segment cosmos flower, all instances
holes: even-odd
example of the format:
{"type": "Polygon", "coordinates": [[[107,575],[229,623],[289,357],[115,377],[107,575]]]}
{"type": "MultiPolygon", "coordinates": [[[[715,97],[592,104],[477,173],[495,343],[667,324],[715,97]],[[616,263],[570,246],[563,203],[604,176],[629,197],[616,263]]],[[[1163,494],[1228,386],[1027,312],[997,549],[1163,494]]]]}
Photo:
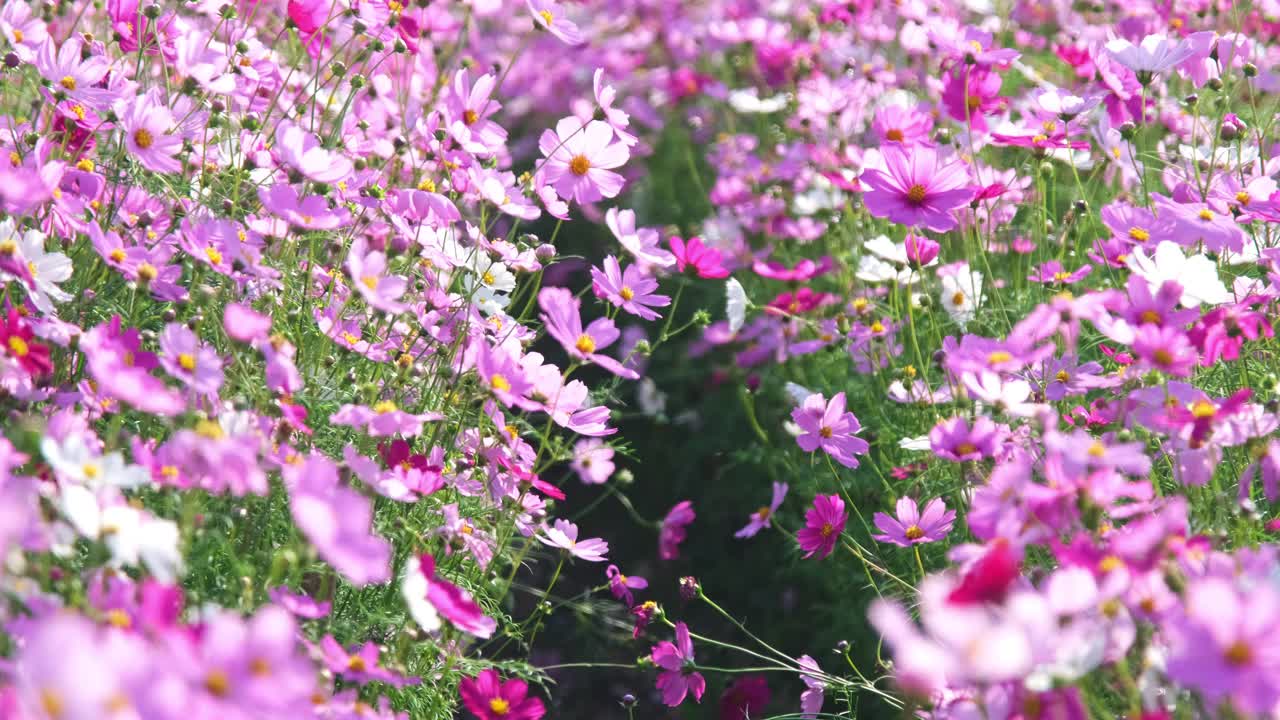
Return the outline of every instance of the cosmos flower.
{"type": "Polygon", "coordinates": [[[805,526],[797,534],[797,540],[801,549],[805,552],[806,559],[818,553],[823,560],[831,554],[839,537],[844,530],[848,517],[844,502],[838,495],[817,495],[810,509],[806,511],[805,526]]]}
{"type": "Polygon", "coordinates": [[[662,694],[663,703],[670,707],[680,706],[690,693],[699,703],[706,688],[705,678],[694,669],[694,648],[686,623],[678,622],[675,626],[675,642],[662,641],[653,647],[650,654],[652,662],[661,670],[656,681],[657,687],[662,694]]]}
{"type": "Polygon", "coordinates": [[[872,536],[877,540],[898,545],[904,547],[942,540],[950,531],[956,515],[955,511],[948,510],[941,499],[936,498],[927,503],[922,513],[918,508],[914,499],[903,495],[897,502],[895,517],[877,512],[872,521],[883,534],[872,536]]]}
{"type": "Polygon", "coordinates": [[[612,171],[626,163],[630,155],[627,145],[615,141],[613,129],[606,123],[594,120],[584,123],[574,117],[565,117],[558,122],[554,132],[546,129],[539,140],[539,148],[544,157],[540,173],[562,198],[570,198],[580,204],[616,197],[623,187],[624,177],[612,171]]]}

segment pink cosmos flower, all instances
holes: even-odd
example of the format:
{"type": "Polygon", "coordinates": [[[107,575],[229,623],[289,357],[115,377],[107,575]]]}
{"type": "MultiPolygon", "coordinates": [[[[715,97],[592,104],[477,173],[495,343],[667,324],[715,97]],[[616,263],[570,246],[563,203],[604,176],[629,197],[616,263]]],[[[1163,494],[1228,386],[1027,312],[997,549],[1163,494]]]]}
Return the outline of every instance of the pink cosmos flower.
{"type": "Polygon", "coordinates": [[[177,415],[186,409],[185,400],[148,372],[158,365],[155,356],[142,350],[139,331],[134,328],[122,330],[119,316],[106,323],[97,326],[81,336],[80,347],[84,353],[89,373],[103,395],[125,402],[142,411],[163,416],[177,415]]]}
{"type": "Polygon", "coordinates": [[[84,45],[78,37],[72,36],[57,46],[50,37],[36,52],[35,64],[41,75],[52,84],[52,90],[56,93],[94,108],[101,109],[112,96],[110,91],[97,87],[110,68],[109,58],[104,55],[84,52],[84,45]]]}
{"type": "Polygon", "coordinates": [[[931,431],[929,435],[930,447],[937,456],[955,462],[971,462],[994,456],[1003,442],[1006,428],[996,423],[984,415],[979,415],[971,425],[962,415],[939,422],[931,431]]]}
{"type": "Polygon", "coordinates": [[[927,503],[923,512],[919,511],[915,500],[904,495],[898,500],[896,508],[896,518],[883,513],[875,513],[874,524],[885,534],[872,536],[877,540],[898,545],[903,547],[941,540],[950,532],[956,515],[955,511],[948,510],[942,500],[936,498],[927,503]]]}
{"type": "Polygon", "coordinates": [[[724,265],[722,252],[717,248],[706,245],[700,237],[691,237],[687,242],[681,238],[673,236],[668,241],[675,257],[678,270],[683,273],[687,268],[691,268],[699,277],[706,279],[721,279],[729,276],[729,271],[724,265]]]}
{"type": "Polygon", "coordinates": [[[768,261],[758,260],[753,263],[752,270],[762,277],[777,280],[791,282],[803,282],[830,272],[833,267],[833,259],[829,256],[824,256],[816,262],[807,258],[801,260],[793,267],[788,267],[776,261],[768,261]]]}
{"type": "Polygon", "coordinates": [[[185,324],[171,323],[166,325],[159,338],[161,353],[159,357],[161,366],[173,377],[188,385],[192,391],[200,395],[215,396],[223,384],[224,376],[221,359],[213,347],[201,343],[198,337],[185,324]]]}
{"type": "Polygon", "coordinates": [[[604,117],[604,121],[612,127],[620,140],[629,147],[634,145],[638,142],[638,138],[626,131],[630,120],[628,113],[613,105],[618,95],[613,86],[604,83],[604,68],[597,68],[593,75],[593,92],[597,107],[604,117]]]}
{"type": "Polygon", "coordinates": [[[329,151],[322,147],[319,140],[313,135],[290,121],[283,120],[276,131],[276,142],[273,148],[279,155],[282,161],[313,181],[327,183],[335,183],[350,176],[354,169],[351,160],[344,154],[329,151]]]}
{"type": "Polygon", "coordinates": [[[771,699],[771,693],[765,675],[747,675],[741,677],[726,688],[721,695],[719,713],[720,720],[750,720],[764,716],[764,711],[771,699]]]}
{"type": "Polygon", "coordinates": [[[575,472],[583,483],[590,484],[602,484],[608,481],[615,469],[613,458],[615,453],[614,449],[598,438],[583,438],[575,444],[570,468],[575,472]]]}
{"type": "Polygon", "coordinates": [[[876,112],[872,125],[872,129],[880,139],[882,144],[891,143],[907,146],[930,144],[929,135],[933,128],[934,120],[929,114],[918,109],[896,104],[884,106],[876,112]]]}
{"type": "Polygon", "coordinates": [[[797,663],[802,669],[801,678],[807,688],[801,694],[800,702],[801,712],[804,717],[810,719],[815,718],[822,708],[826,686],[826,681],[820,680],[816,673],[821,673],[821,669],[815,660],[808,654],[797,658],[797,663]]]}
{"type": "Polygon", "coordinates": [[[592,120],[585,125],[575,117],[565,117],[558,122],[554,131],[545,130],[539,140],[539,148],[545,159],[539,172],[561,197],[570,198],[581,204],[617,196],[624,184],[624,178],[612,170],[626,164],[630,154],[626,144],[614,141],[614,130],[605,122],[592,120]]]}
{"type": "Polygon", "coordinates": [[[418,683],[417,678],[407,678],[399,674],[378,666],[379,650],[377,643],[367,642],[354,652],[349,652],[331,635],[326,634],[321,640],[319,647],[322,660],[329,671],[349,682],[361,683],[380,682],[386,683],[394,687],[401,687],[418,683]]]}
{"type": "Polygon", "coordinates": [[[675,643],[668,641],[661,641],[652,648],[651,659],[656,666],[662,670],[657,679],[656,684],[663,697],[663,703],[670,707],[680,706],[688,694],[692,694],[696,701],[700,702],[706,688],[705,678],[695,670],[694,650],[687,626],[683,621],[675,624],[675,643]]]}
{"type": "Polygon", "coordinates": [[[155,172],[166,173],[177,172],[182,169],[182,164],[178,157],[183,145],[182,137],[176,133],[176,121],[168,106],[161,100],[158,91],[153,89],[128,101],[118,101],[115,107],[130,155],[135,158],[146,168],[155,172]]]}
{"type": "Polygon", "coordinates": [[[450,134],[466,152],[484,156],[492,155],[505,145],[508,135],[507,131],[490,118],[501,109],[502,105],[492,97],[496,87],[496,78],[491,74],[482,75],[471,84],[468,70],[464,68],[457,72],[444,99],[444,106],[450,134]]]}
{"type": "Polygon", "coordinates": [[[637,228],[635,211],[628,209],[620,210],[614,206],[605,213],[605,223],[619,243],[641,263],[664,268],[668,268],[676,264],[675,256],[660,247],[660,237],[658,232],[651,228],[637,228]]]}
{"type": "Polygon", "coordinates": [[[555,0],[526,0],[526,4],[533,16],[537,26],[549,31],[552,35],[568,45],[580,45],[586,40],[577,25],[564,17],[563,10],[555,0]]]}
{"type": "Polygon", "coordinates": [[[331,608],[330,602],[318,602],[308,595],[294,593],[285,587],[277,587],[269,590],[268,594],[272,602],[284,608],[297,617],[308,619],[318,619],[327,616],[331,608]]]}
{"type": "Polygon", "coordinates": [[[658,281],[640,270],[638,266],[633,264],[622,270],[616,258],[610,254],[603,262],[603,270],[595,267],[591,267],[592,287],[595,294],[608,300],[625,311],[646,320],[656,319],[661,316],[648,308],[655,307],[664,307],[670,305],[670,297],[653,293],[658,287],[658,281]]]}
{"type": "Polygon", "coordinates": [[[591,362],[614,374],[627,379],[635,379],[640,376],[633,370],[627,368],[615,359],[597,352],[614,343],[620,334],[612,320],[602,317],[591,322],[587,327],[583,327],[580,314],[580,302],[568,289],[560,287],[548,287],[541,290],[538,296],[538,303],[542,310],[541,316],[549,334],[558,341],[569,355],[576,359],[591,362]]]}
{"type": "Polygon", "coordinates": [[[347,257],[346,266],[352,277],[352,284],[370,306],[389,313],[399,313],[407,310],[407,306],[399,301],[408,289],[408,281],[400,276],[388,274],[388,266],[386,254],[381,251],[369,248],[366,238],[362,233],[353,242],[347,257]]]}
{"type": "Polygon", "coordinates": [[[794,409],[791,416],[802,432],[797,438],[798,445],[806,452],[813,452],[820,448],[843,466],[851,468],[857,468],[859,463],[854,455],[865,454],[869,449],[869,443],[855,435],[862,428],[854,413],[846,411],[846,398],[844,392],[839,392],[828,401],[820,394],[813,394],[806,398],[799,408],[794,409]]]}
{"type": "MultiPolygon", "coordinates": [[[[477,341],[479,346],[476,355],[476,371],[482,384],[487,387],[497,400],[507,407],[519,402],[523,403],[522,397],[533,387],[522,365],[504,349],[499,347],[492,347],[482,339],[477,341]]],[[[560,373],[556,373],[557,380],[560,373]]]]}
{"type": "Polygon", "coordinates": [[[372,532],[373,508],[368,498],[340,483],[337,467],[323,455],[311,454],[302,463],[284,466],[283,474],[289,490],[291,512],[295,522],[320,555],[355,586],[382,583],[390,578],[391,545],[372,532]]]}
{"type": "Polygon", "coordinates": [[[503,682],[495,669],[486,669],[473,678],[463,678],[459,685],[459,693],[466,708],[481,720],[538,720],[545,715],[545,707],[540,699],[528,696],[528,683],[519,679],[513,679],[503,682]]]}
{"type": "Polygon", "coordinates": [[[896,146],[887,146],[882,149],[884,169],[868,168],[859,179],[868,187],[863,199],[869,214],[908,226],[922,226],[937,232],[946,232],[958,225],[953,211],[966,206],[973,196],[967,167],[960,161],[945,162],[934,148],[917,147],[906,150],[896,146]]]}
{"type": "Polygon", "coordinates": [[[608,579],[611,593],[629,606],[633,605],[634,598],[630,590],[642,590],[648,587],[647,581],[644,577],[624,575],[616,565],[610,564],[606,569],[606,575],[608,579]]]}
{"type": "Polygon", "coordinates": [[[465,591],[436,574],[435,560],[429,553],[411,557],[406,564],[401,580],[401,591],[412,617],[425,631],[434,632],[441,627],[441,615],[459,629],[481,639],[490,638],[497,627],[496,621],[486,616],[482,610],[465,591]]]}
{"type": "Polygon", "coordinates": [[[350,220],[350,214],[343,208],[331,209],[323,196],[315,195],[300,198],[297,190],[289,184],[277,183],[269,188],[259,188],[258,196],[265,209],[294,226],[312,230],[330,230],[341,226],[350,220]]]}
{"type": "Polygon", "coordinates": [[[1092,270],[1092,266],[1086,264],[1071,272],[1066,271],[1061,262],[1054,260],[1046,262],[1039,267],[1036,272],[1028,276],[1028,280],[1038,283],[1067,285],[1077,283],[1088,275],[1092,270]]]}
{"type": "Polygon", "coordinates": [[[824,559],[831,554],[839,537],[844,530],[848,517],[844,502],[838,495],[817,495],[813,502],[813,507],[806,511],[806,526],[797,533],[797,540],[807,559],[818,553],[824,559]]]}
{"type": "Polygon", "coordinates": [[[573,556],[591,562],[600,562],[605,560],[609,549],[608,543],[600,538],[578,540],[578,528],[576,524],[563,519],[556,519],[551,528],[544,528],[544,532],[535,536],[538,540],[547,545],[560,548],[569,552],[573,556]]]}
{"type": "Polygon", "coordinates": [[[673,560],[679,556],[679,546],[686,538],[686,527],[693,522],[696,517],[691,501],[686,500],[676,504],[663,519],[659,536],[659,557],[664,560],[673,560]]]}
{"type": "Polygon", "coordinates": [[[736,532],[734,538],[746,538],[753,537],[762,529],[771,527],[771,520],[785,498],[789,488],[788,484],[780,482],[773,482],[772,486],[773,490],[772,499],[770,505],[761,507],[751,515],[748,524],[736,532]]]}
{"type": "Polygon", "coordinates": [[[223,327],[229,337],[240,342],[250,343],[267,337],[273,324],[270,316],[259,313],[247,305],[239,303],[230,303],[224,308],[223,317],[223,327]]]}
{"type": "Polygon", "coordinates": [[[1189,59],[1196,54],[1196,43],[1189,38],[1185,40],[1172,39],[1164,35],[1147,35],[1136,45],[1126,39],[1118,38],[1107,42],[1105,48],[1108,55],[1125,67],[1139,74],[1139,78],[1149,81],[1151,75],[1167,71],[1189,59]]]}
{"type": "Polygon", "coordinates": [[[407,437],[415,436],[421,433],[425,423],[438,421],[444,418],[443,414],[432,412],[418,414],[402,411],[393,401],[387,400],[376,403],[373,407],[361,405],[345,404],[329,418],[331,423],[356,427],[363,427],[368,434],[374,437],[386,437],[398,434],[407,437]]]}

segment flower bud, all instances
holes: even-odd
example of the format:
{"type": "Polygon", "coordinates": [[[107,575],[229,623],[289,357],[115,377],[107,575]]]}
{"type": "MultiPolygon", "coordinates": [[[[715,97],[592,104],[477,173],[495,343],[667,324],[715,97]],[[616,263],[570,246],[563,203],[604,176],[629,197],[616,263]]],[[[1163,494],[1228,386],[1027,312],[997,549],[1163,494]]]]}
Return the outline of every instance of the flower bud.
{"type": "Polygon", "coordinates": [[[936,242],[926,237],[909,234],[905,240],[906,252],[909,263],[914,267],[919,268],[926,266],[937,258],[941,246],[936,242]]]}

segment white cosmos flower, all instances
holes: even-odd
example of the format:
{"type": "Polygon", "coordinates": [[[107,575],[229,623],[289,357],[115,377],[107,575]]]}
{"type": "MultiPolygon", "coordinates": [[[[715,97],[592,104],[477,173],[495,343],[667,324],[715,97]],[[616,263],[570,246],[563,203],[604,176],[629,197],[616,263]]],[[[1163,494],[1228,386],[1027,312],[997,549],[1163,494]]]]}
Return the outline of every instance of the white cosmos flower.
{"type": "Polygon", "coordinates": [[[16,246],[19,254],[26,263],[34,282],[30,297],[34,305],[43,313],[52,314],[55,302],[61,303],[71,299],[71,295],[61,290],[58,284],[70,278],[73,271],[72,261],[64,254],[56,252],[47,252],[44,247],[46,236],[37,230],[20,231],[11,217],[0,222],[0,245],[10,243],[16,246]]]}
{"type": "Polygon", "coordinates": [[[77,484],[93,489],[104,487],[133,488],[146,484],[150,479],[150,473],[142,467],[127,463],[118,451],[100,456],[89,448],[80,435],[70,435],[60,443],[47,436],[42,439],[41,446],[42,453],[60,480],[67,484],[77,484]]]}
{"type": "Polygon", "coordinates": [[[745,290],[735,278],[730,278],[726,283],[726,312],[731,332],[736,333],[744,325],[748,300],[745,290]]]}
{"type": "Polygon", "coordinates": [[[941,303],[948,313],[957,323],[964,324],[973,319],[982,291],[983,276],[979,272],[971,271],[968,265],[964,264],[954,272],[941,276],[941,303]]]}
{"type": "Polygon", "coordinates": [[[859,265],[855,275],[859,279],[865,282],[872,283],[890,282],[895,280],[901,284],[913,284],[918,278],[917,274],[911,269],[894,265],[873,255],[862,255],[859,260],[859,265]]]}
{"type": "Polygon", "coordinates": [[[1126,264],[1132,271],[1147,280],[1153,294],[1168,280],[1176,281],[1184,289],[1180,303],[1188,307],[1196,307],[1203,303],[1207,305],[1217,305],[1231,300],[1231,296],[1226,287],[1219,278],[1214,262],[1202,254],[1186,257],[1178,245],[1170,241],[1161,241],[1150,258],[1141,247],[1134,247],[1126,264]]]}
{"type": "Polygon", "coordinates": [[[761,99],[758,95],[758,91],[754,88],[748,88],[731,91],[728,97],[729,104],[737,111],[741,113],[758,114],[767,114],[777,112],[785,108],[790,99],[787,94],[781,93],[768,98],[761,99]]]}

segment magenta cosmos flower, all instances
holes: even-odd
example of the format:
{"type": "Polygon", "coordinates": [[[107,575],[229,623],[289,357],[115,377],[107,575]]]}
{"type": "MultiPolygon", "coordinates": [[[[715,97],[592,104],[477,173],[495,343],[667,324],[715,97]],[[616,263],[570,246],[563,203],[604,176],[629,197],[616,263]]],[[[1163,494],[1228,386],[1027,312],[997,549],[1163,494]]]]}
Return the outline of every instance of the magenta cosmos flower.
{"type": "Polygon", "coordinates": [[[562,198],[571,198],[580,204],[617,196],[624,184],[623,176],[611,170],[623,165],[629,159],[629,150],[625,144],[614,141],[614,130],[605,122],[593,120],[585,124],[575,117],[565,117],[558,122],[554,131],[545,130],[539,140],[539,148],[545,158],[541,171],[546,180],[562,198]]]}
{"type": "Polygon", "coordinates": [[[695,236],[686,241],[678,237],[673,237],[668,240],[676,259],[676,263],[680,272],[684,272],[689,267],[700,277],[706,279],[720,279],[729,276],[729,270],[725,267],[721,250],[706,245],[702,239],[695,236]]]}
{"type": "Polygon", "coordinates": [[[907,226],[922,226],[937,232],[946,232],[958,224],[952,212],[969,204],[973,194],[967,169],[961,161],[943,162],[935,149],[927,147],[902,148],[895,145],[887,145],[882,148],[885,169],[867,169],[859,179],[869,188],[864,195],[863,202],[871,215],[907,226]]]}
{"type": "Polygon", "coordinates": [[[609,549],[608,543],[602,539],[596,538],[578,540],[579,529],[577,525],[564,519],[556,519],[551,527],[545,528],[543,533],[536,535],[537,539],[547,545],[565,550],[575,557],[591,562],[600,562],[605,560],[609,549]]]}
{"type": "Polygon", "coordinates": [[[845,527],[848,517],[843,501],[838,495],[816,495],[812,507],[806,513],[806,526],[797,533],[797,540],[802,550],[806,552],[805,559],[819,553],[823,559],[831,554],[837,540],[845,527]]]}
{"type": "Polygon", "coordinates": [[[679,545],[686,539],[686,527],[692,523],[696,517],[691,501],[685,500],[672,507],[662,522],[659,537],[659,555],[664,560],[671,560],[679,557],[679,545]]]}
{"type": "Polygon", "coordinates": [[[610,564],[606,569],[606,575],[608,579],[610,591],[616,597],[630,606],[634,604],[634,598],[630,590],[642,590],[648,588],[648,583],[644,577],[624,575],[616,565],[610,564]]]}
{"type": "Polygon", "coordinates": [[[607,318],[597,318],[584,328],[580,315],[580,301],[568,289],[561,287],[551,287],[540,290],[538,302],[543,311],[542,318],[549,334],[559,342],[570,356],[576,359],[593,363],[614,374],[627,379],[637,379],[639,375],[613,358],[596,352],[614,343],[620,335],[613,321],[607,318]]]}
{"type": "Polygon", "coordinates": [[[792,412],[792,419],[803,432],[797,438],[797,443],[805,452],[812,452],[820,448],[845,467],[856,468],[860,464],[854,456],[868,452],[869,444],[855,435],[862,427],[854,414],[846,411],[846,395],[842,392],[835,395],[829,402],[820,394],[811,394],[801,405],[792,412]]]}
{"type": "Polygon", "coordinates": [[[502,682],[496,670],[489,669],[482,672],[474,678],[463,678],[458,688],[462,700],[467,709],[482,720],[539,720],[545,713],[545,707],[540,699],[528,696],[528,685],[524,680],[514,679],[502,682]]]}
{"type": "Polygon", "coordinates": [[[658,287],[658,281],[640,270],[638,266],[633,264],[622,270],[617,259],[610,254],[603,262],[603,269],[591,267],[593,293],[629,313],[646,320],[656,319],[661,316],[649,308],[656,307],[664,307],[670,304],[670,297],[653,293],[658,287]]]}
{"type": "Polygon", "coordinates": [[[883,513],[875,513],[874,524],[885,534],[872,536],[877,540],[905,547],[917,544],[941,540],[950,532],[956,515],[955,511],[949,511],[941,499],[933,499],[926,505],[923,513],[920,512],[914,499],[904,496],[898,500],[896,507],[896,518],[883,513]]]}
{"type": "Polygon", "coordinates": [[[483,611],[465,591],[436,574],[434,556],[427,554],[408,559],[401,577],[401,592],[411,616],[425,631],[434,632],[442,627],[441,616],[457,628],[482,639],[491,637],[497,625],[495,620],[486,616],[483,611]]]}
{"type": "Polygon", "coordinates": [[[662,670],[657,679],[656,686],[662,693],[664,705],[675,707],[681,704],[688,694],[692,694],[696,701],[700,702],[706,688],[705,680],[701,674],[695,671],[694,649],[686,623],[680,622],[675,624],[675,643],[668,641],[662,641],[655,645],[651,652],[651,658],[655,665],[662,670]]]}
{"type": "Polygon", "coordinates": [[[751,514],[748,524],[736,532],[734,538],[746,538],[753,537],[762,529],[771,527],[771,520],[785,498],[789,488],[788,484],[774,481],[772,499],[770,505],[761,507],[751,514]]]}

